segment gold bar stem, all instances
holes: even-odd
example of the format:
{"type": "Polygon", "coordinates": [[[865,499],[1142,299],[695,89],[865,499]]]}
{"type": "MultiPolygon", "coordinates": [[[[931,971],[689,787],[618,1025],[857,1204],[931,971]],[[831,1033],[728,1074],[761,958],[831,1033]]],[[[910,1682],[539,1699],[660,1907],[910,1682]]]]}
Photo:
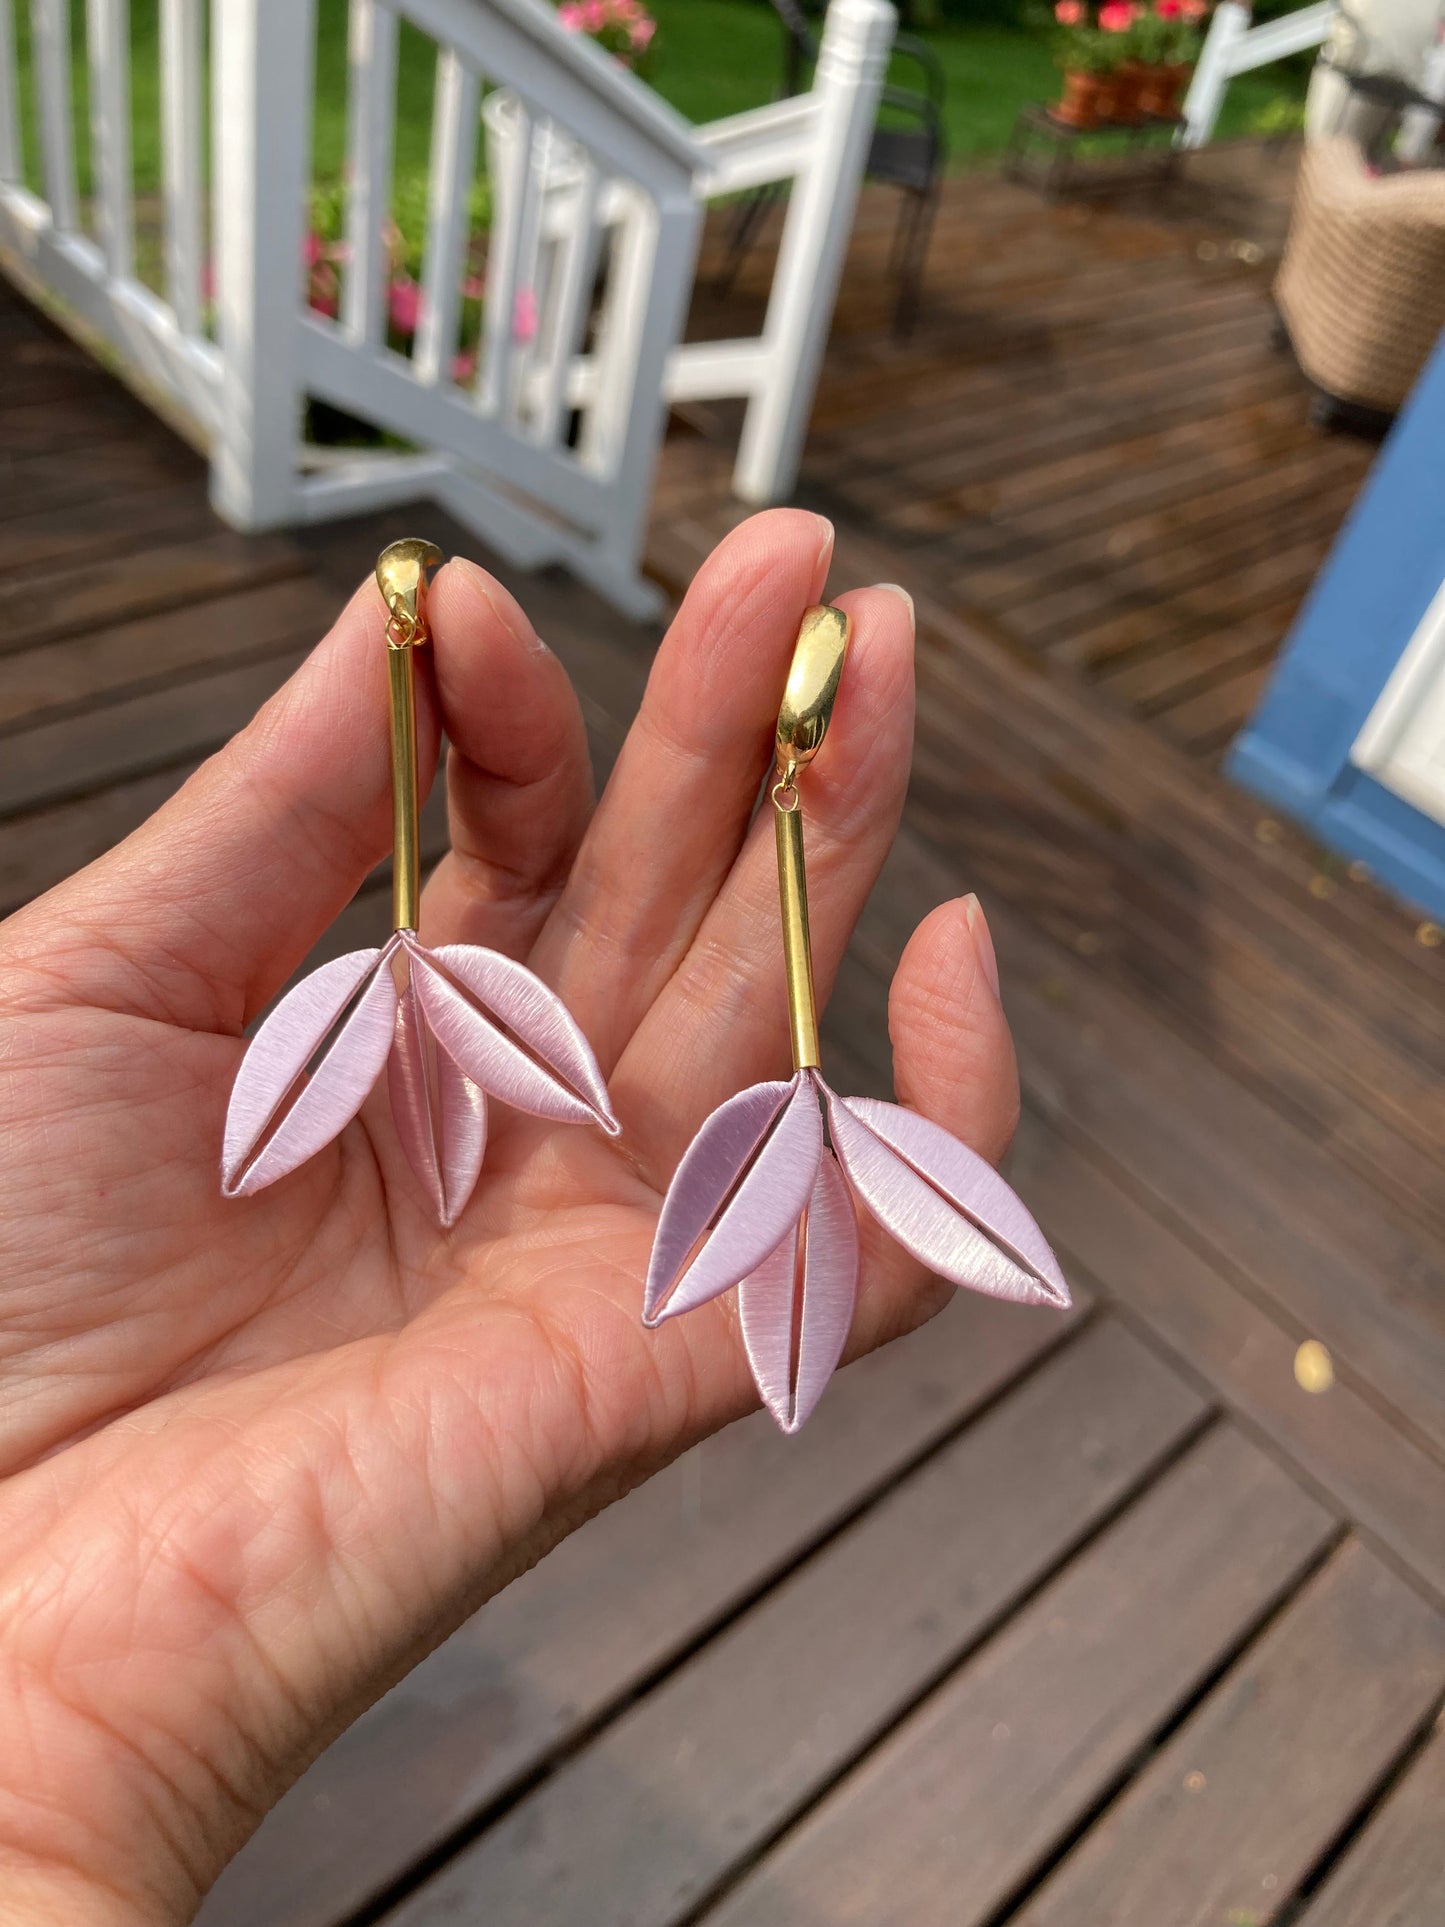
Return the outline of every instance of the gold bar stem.
{"type": "Polygon", "coordinates": [[[791,809],[775,804],[775,828],[783,941],[794,1069],[818,1067],[820,1058],[810,944],[802,819],[796,799],[791,809]]]}
{"type": "Polygon", "coordinates": [[[393,867],[393,922],[396,930],[417,930],[420,886],[419,799],[413,645],[387,642],[389,680],[394,830],[393,867]]]}

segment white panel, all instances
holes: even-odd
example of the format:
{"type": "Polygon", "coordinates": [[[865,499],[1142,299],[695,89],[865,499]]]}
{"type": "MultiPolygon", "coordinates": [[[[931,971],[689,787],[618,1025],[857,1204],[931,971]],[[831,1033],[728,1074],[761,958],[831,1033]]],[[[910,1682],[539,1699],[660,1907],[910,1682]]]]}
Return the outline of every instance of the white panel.
{"type": "Polygon", "coordinates": [[[448,377],[457,347],[464,259],[470,236],[470,196],[475,174],[479,121],[479,82],[454,53],[444,49],[438,54],[429,171],[429,200],[421,318],[412,359],[418,378],[432,383],[448,377]]]}
{"type": "Polygon", "coordinates": [[[387,267],[384,231],[390,215],[395,110],[398,25],[396,15],[376,0],[352,0],[348,48],[349,84],[347,183],[347,252],[340,315],[349,333],[358,341],[371,345],[384,339],[387,267]]]}
{"type": "Polygon", "coordinates": [[[129,279],[132,273],[134,252],[130,120],[130,58],[128,0],[86,0],[91,132],[91,158],[97,226],[109,273],[116,279],[129,279]]]}
{"type": "Polygon", "coordinates": [[[20,182],[23,174],[15,56],[13,0],[0,0],[0,182],[20,182]]]}
{"type": "Polygon", "coordinates": [[[55,227],[63,233],[75,232],[78,224],[72,106],[69,12],[68,0],[32,0],[32,39],[34,79],[39,117],[44,190],[55,227]]]}
{"type": "Polygon", "coordinates": [[[1442,583],[1351,749],[1351,761],[1407,802],[1445,826],[1445,587],[1442,583]]]}
{"type": "Polygon", "coordinates": [[[203,0],[161,0],[160,41],[162,112],[162,162],[167,296],[184,334],[201,334],[203,307],[203,230],[204,174],[202,149],[203,51],[203,0]]]}

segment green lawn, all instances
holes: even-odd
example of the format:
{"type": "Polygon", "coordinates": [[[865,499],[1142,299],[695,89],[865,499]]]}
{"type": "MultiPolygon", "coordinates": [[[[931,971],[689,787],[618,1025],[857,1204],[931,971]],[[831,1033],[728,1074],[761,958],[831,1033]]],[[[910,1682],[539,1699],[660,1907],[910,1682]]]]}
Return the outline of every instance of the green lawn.
{"type": "MultiPolygon", "coordinates": [[[[659,24],[654,85],[688,119],[707,121],[771,99],[780,73],[781,29],[763,0],[652,0],[659,24]]],[[[927,34],[948,73],[947,130],[952,165],[965,166],[1000,151],[1021,103],[1054,94],[1057,78],[1046,41],[1036,33],[990,24],[949,23],[927,34]]],[[[427,160],[434,51],[419,33],[402,28],[396,145],[398,199],[406,226],[420,201],[427,160]]],[[[346,0],[319,0],[315,171],[320,180],[339,181],[345,149],[346,0]]],[[[159,187],[157,0],[131,0],[133,140],[136,191],[144,197],[159,187]]],[[[1223,135],[1251,131],[1273,107],[1301,99],[1308,63],[1295,61],[1240,78],[1230,88],[1220,129],[1223,135]]],[[[72,7],[76,81],[75,111],[81,192],[90,190],[84,59],[84,7],[72,7]]],[[[38,150],[30,88],[21,82],[22,113],[28,176],[37,181],[38,150]]],[[[23,74],[28,64],[28,7],[16,7],[17,42],[23,74]]]]}

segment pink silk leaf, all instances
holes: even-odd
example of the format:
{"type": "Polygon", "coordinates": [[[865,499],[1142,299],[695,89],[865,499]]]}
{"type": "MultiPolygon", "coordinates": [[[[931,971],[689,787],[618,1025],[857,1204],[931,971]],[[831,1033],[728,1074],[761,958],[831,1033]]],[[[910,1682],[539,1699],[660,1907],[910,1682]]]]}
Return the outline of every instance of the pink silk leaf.
{"type": "Polygon", "coordinates": [[[288,1174],[334,1139],[355,1116],[380,1073],[391,1047],[396,1011],[396,988],[387,962],[389,947],[352,953],[322,966],[289,992],[256,1034],[244,1057],[231,1094],[223,1143],[222,1188],[227,1196],[250,1195],[288,1174]],[[298,1087],[298,1080],[334,1029],[335,1033],[308,1081],[298,1087]],[[356,1002],[339,1029],[335,1027],[354,998],[356,1002]]]}
{"type": "Polygon", "coordinates": [[[1071,1301],[1056,1258],[1031,1215],[1012,1190],[987,1163],[941,1127],[901,1107],[863,1099],[841,1099],[829,1091],[829,1125],[834,1148],[854,1190],[880,1225],[924,1265],[954,1284],[1012,1301],[1066,1308],[1071,1301]]]}
{"type": "Polygon", "coordinates": [[[797,1433],[815,1408],[844,1350],[854,1313],[859,1257],[857,1222],[852,1197],[831,1152],[823,1152],[804,1218],[741,1284],[738,1301],[743,1335],[755,1382],[766,1407],[785,1434],[797,1433]],[[799,1288],[803,1294],[800,1315],[795,1300],[799,1288]]]}
{"type": "Polygon", "coordinates": [[[479,1175],[486,1144],[486,1101],[484,1093],[461,1073],[445,1051],[427,1052],[427,1031],[410,984],[399,999],[394,1042],[388,1064],[388,1087],[397,1135],[409,1163],[428,1194],[439,1223],[446,1229],[455,1223],[468,1202],[479,1175]]]}
{"type": "Polygon", "coordinates": [[[644,1320],[651,1325],[701,1305],[735,1285],[755,1269],[795,1226],[811,1193],[822,1149],[821,1111],[811,1080],[799,1073],[787,1084],[756,1085],[728,1100],[705,1121],[676,1171],[660,1216],[644,1299],[644,1320]],[[685,1260],[700,1238],[704,1240],[690,1264],[685,1260]]]}
{"type": "Polygon", "coordinates": [[[419,1006],[438,1044],[473,1083],[525,1112],[558,1121],[599,1124],[614,1135],[618,1130],[602,1075],[587,1041],[560,999],[525,967],[499,954],[473,945],[442,946],[433,952],[405,939],[419,1006]]]}

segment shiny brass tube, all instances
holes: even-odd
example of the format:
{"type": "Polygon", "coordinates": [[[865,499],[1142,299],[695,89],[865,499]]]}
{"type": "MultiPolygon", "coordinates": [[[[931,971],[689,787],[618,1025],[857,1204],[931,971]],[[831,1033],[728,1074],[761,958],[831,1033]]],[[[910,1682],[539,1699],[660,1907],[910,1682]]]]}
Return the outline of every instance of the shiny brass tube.
{"type": "Polygon", "coordinates": [[[810,943],[802,819],[796,800],[790,809],[775,802],[775,827],[783,942],[794,1069],[819,1066],[820,1057],[810,943]]]}
{"type": "Polygon", "coordinates": [[[393,928],[415,932],[418,923],[420,884],[419,795],[415,693],[414,645],[389,643],[387,648],[390,706],[393,815],[393,928]]]}

